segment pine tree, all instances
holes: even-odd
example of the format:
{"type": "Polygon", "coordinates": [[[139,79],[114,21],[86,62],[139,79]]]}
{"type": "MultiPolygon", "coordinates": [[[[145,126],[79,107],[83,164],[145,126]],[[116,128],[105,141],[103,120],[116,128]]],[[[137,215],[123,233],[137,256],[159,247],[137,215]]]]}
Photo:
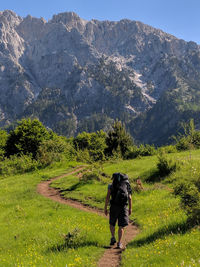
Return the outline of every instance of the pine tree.
{"type": "Polygon", "coordinates": [[[127,132],[124,125],[120,122],[122,121],[117,121],[113,123],[112,130],[109,131],[106,140],[107,147],[106,152],[109,155],[113,155],[116,151],[120,151],[120,152],[123,158],[124,157],[126,152],[128,151],[130,146],[133,145],[133,140],[129,133],[127,133],[127,132]]]}

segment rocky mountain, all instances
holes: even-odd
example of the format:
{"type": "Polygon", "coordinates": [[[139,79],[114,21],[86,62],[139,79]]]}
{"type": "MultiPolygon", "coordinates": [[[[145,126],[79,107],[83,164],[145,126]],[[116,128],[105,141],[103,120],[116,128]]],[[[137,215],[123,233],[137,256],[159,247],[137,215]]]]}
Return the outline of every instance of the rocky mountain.
{"type": "Polygon", "coordinates": [[[117,22],[92,20],[88,21],[82,19],[76,14],[71,12],[54,15],[52,19],[47,21],[29,16],[22,18],[10,10],[0,11],[0,126],[8,125],[18,119],[28,116],[37,117],[47,126],[61,134],[72,136],[83,130],[92,131],[109,128],[114,119],[118,118],[124,122],[137,141],[160,144],[169,142],[169,137],[176,132],[180,121],[189,119],[191,117],[195,118],[197,125],[200,121],[200,46],[193,42],[187,42],[137,21],[133,21],[125,19],[117,22]]]}

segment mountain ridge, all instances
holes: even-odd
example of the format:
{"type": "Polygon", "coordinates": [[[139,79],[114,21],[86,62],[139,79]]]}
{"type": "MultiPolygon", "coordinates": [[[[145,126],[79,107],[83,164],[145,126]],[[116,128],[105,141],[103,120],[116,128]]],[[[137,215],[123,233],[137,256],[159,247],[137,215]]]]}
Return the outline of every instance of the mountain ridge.
{"type": "Polygon", "coordinates": [[[51,20],[46,21],[42,18],[35,18],[29,15],[23,18],[11,11],[0,11],[0,126],[4,126],[25,116],[37,117],[47,126],[67,136],[75,135],[81,130],[95,131],[101,128],[108,129],[112,121],[118,118],[124,122],[133,136],[138,141],[158,144],[169,142],[170,133],[174,134],[179,124],[180,119],[184,120],[182,114],[188,110],[198,112],[200,82],[200,46],[193,42],[187,42],[172,35],[137,21],[125,19],[118,21],[108,21],[88,20],[81,19],[75,12],[67,12],[54,15],[51,20]],[[165,118],[171,119],[172,123],[168,123],[168,129],[159,136],[158,127],[165,118]],[[164,108],[160,111],[163,119],[156,120],[157,104],[164,108]],[[165,107],[169,101],[175,105],[167,112],[165,107]],[[177,119],[170,113],[173,109],[178,114],[177,119]],[[151,133],[147,139],[148,133],[151,128],[155,129],[151,133]]]}

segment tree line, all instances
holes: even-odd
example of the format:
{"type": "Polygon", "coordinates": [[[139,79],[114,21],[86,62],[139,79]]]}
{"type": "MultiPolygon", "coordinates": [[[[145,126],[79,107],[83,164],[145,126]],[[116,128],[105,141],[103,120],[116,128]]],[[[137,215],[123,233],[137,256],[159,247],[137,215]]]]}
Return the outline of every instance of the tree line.
{"type": "Polygon", "coordinates": [[[35,168],[41,168],[50,165],[53,161],[68,160],[74,160],[91,163],[97,161],[104,161],[112,158],[131,159],[141,156],[150,156],[160,153],[160,151],[168,153],[200,147],[200,132],[195,130],[194,121],[192,120],[187,124],[184,125],[184,133],[175,138],[175,144],[159,148],[155,148],[154,145],[142,145],[144,144],[136,145],[133,139],[121,121],[116,120],[108,132],[100,131],[89,133],[83,132],[72,138],[67,138],[59,135],[47,128],[37,119],[23,119],[8,133],[4,130],[0,130],[0,173],[5,173],[8,166],[17,165],[18,172],[20,172],[20,168],[25,171],[35,168]],[[23,166],[29,166],[27,169],[23,166]]]}

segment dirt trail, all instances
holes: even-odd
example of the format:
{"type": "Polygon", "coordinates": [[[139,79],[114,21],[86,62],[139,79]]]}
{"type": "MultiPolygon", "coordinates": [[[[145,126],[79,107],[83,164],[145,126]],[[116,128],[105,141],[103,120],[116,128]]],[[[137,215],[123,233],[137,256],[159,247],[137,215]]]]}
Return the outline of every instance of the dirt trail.
{"type": "MultiPolygon", "coordinates": [[[[45,197],[53,200],[60,203],[71,206],[78,209],[88,212],[90,212],[106,217],[102,211],[96,208],[93,208],[76,201],[70,199],[66,199],[61,196],[59,190],[50,187],[51,182],[53,181],[81,171],[84,167],[80,167],[71,172],[51,179],[52,180],[41,182],[43,183],[38,184],[37,188],[37,192],[45,197]]],[[[120,265],[122,249],[117,249],[116,246],[112,247],[108,246],[105,252],[101,258],[98,263],[98,267],[116,267],[120,265]]],[[[125,246],[137,235],[139,231],[137,227],[130,222],[128,226],[126,227],[123,239],[123,243],[125,246]]]]}

